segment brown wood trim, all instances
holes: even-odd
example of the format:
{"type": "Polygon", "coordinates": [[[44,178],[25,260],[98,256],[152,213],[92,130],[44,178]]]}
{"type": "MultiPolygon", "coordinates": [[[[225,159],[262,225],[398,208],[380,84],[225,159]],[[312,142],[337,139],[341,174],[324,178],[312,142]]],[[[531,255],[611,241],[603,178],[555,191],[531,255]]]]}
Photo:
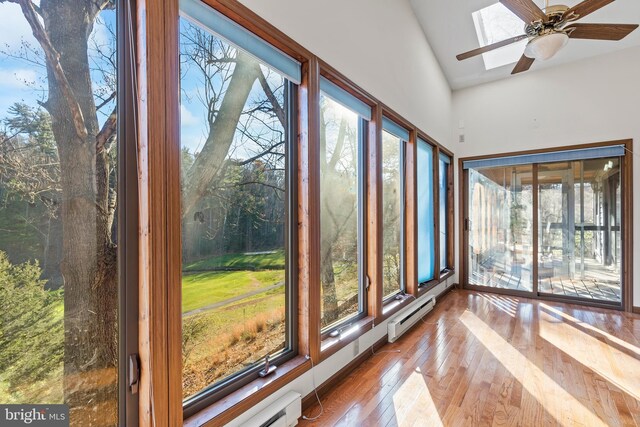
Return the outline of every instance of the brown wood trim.
{"type": "Polygon", "coordinates": [[[168,302],[167,306],[168,354],[169,416],[168,425],[178,425],[183,421],[182,364],[182,247],[181,171],[180,118],[180,97],[179,84],[180,80],[179,35],[179,0],[164,0],[164,43],[166,51],[165,70],[165,92],[167,159],[166,158],[167,200],[166,212],[167,216],[167,270],[168,302]]]}
{"type": "Polygon", "coordinates": [[[406,129],[410,133],[416,127],[412,123],[407,120],[402,116],[382,103],[380,103],[382,106],[382,113],[385,117],[394,122],[398,125],[406,129]]]}
{"type": "Polygon", "coordinates": [[[458,251],[459,255],[458,266],[460,272],[459,283],[458,287],[463,288],[468,282],[468,269],[466,256],[468,247],[468,232],[465,227],[465,220],[468,214],[468,208],[467,203],[468,197],[467,172],[462,168],[463,160],[459,158],[458,163],[458,188],[459,200],[458,204],[459,210],[458,212],[459,216],[459,246],[458,251]]]}
{"type": "Polygon", "coordinates": [[[440,168],[439,155],[441,147],[437,146],[434,148],[433,167],[433,180],[434,186],[433,190],[434,196],[434,220],[435,224],[434,231],[434,240],[435,258],[434,271],[436,280],[440,281],[442,273],[440,270],[440,258],[443,254],[440,254],[440,200],[439,171],[440,168]]]}
{"type": "MultiPolygon", "coordinates": [[[[299,356],[278,367],[278,371],[266,378],[261,378],[234,392],[212,405],[183,421],[185,427],[216,426],[224,425],[251,408],[283,386],[304,373],[311,369],[311,362],[303,356],[299,356]]],[[[172,424],[172,426],[178,426],[181,424],[172,424]]]]}
{"type": "Polygon", "coordinates": [[[455,208],[454,185],[454,170],[455,160],[453,155],[445,153],[450,157],[450,161],[447,173],[447,216],[448,214],[447,223],[447,262],[446,266],[451,271],[455,271],[455,208]]]}
{"type": "Polygon", "coordinates": [[[405,284],[406,292],[417,297],[418,292],[417,249],[417,168],[417,130],[414,128],[410,133],[409,141],[405,145],[405,188],[404,203],[405,207],[404,211],[405,215],[404,224],[405,277],[405,284]]]}
{"type": "Polygon", "coordinates": [[[426,293],[430,290],[434,288],[445,280],[447,279],[434,279],[425,283],[421,286],[418,289],[418,294],[416,295],[418,298],[426,293]]]}
{"type": "Polygon", "coordinates": [[[254,12],[246,6],[235,0],[200,0],[204,3],[208,5],[239,25],[278,49],[302,63],[314,57],[314,55],[294,40],[286,35],[259,15],[254,12]]]}
{"type": "Polygon", "coordinates": [[[382,109],[379,105],[372,110],[372,119],[369,123],[366,148],[367,170],[366,184],[367,188],[366,242],[367,250],[367,260],[366,264],[369,286],[367,297],[368,315],[373,316],[377,323],[382,314],[382,299],[383,295],[382,284],[382,250],[383,246],[382,237],[382,178],[381,174],[382,160],[381,154],[382,122],[382,109]]]}
{"type": "Polygon", "coordinates": [[[178,28],[177,1],[156,2],[141,0],[135,3],[137,27],[136,41],[138,86],[138,157],[140,200],[139,207],[140,224],[139,283],[139,349],[141,368],[139,411],[139,424],[144,425],[166,426],[178,425],[182,422],[181,387],[181,317],[179,279],[174,283],[176,275],[180,276],[180,219],[179,186],[175,183],[179,172],[179,143],[178,56],[177,34],[178,28]],[[176,169],[169,171],[170,166],[176,169]]]}
{"type": "Polygon", "coordinates": [[[298,278],[299,300],[298,316],[299,332],[298,342],[299,354],[310,355],[315,361],[320,359],[320,323],[321,318],[320,305],[321,298],[320,283],[320,262],[319,255],[320,238],[319,221],[320,217],[319,208],[319,156],[320,126],[319,119],[319,63],[315,57],[302,66],[302,82],[299,88],[299,119],[298,182],[298,278]]]}
{"type": "Polygon", "coordinates": [[[419,298],[433,289],[440,284],[446,282],[447,278],[448,279],[456,273],[453,271],[448,271],[442,275],[439,279],[435,279],[428,282],[426,284],[419,288],[417,297],[419,298]]]}
{"type": "Polygon", "coordinates": [[[466,161],[477,160],[524,155],[545,153],[563,151],[583,149],[588,148],[603,147],[615,145],[628,145],[626,144],[632,140],[626,139],[628,140],[616,140],[592,143],[579,144],[566,146],[544,148],[511,152],[505,152],[467,157],[462,158],[461,160],[466,161]]]}
{"type": "Polygon", "coordinates": [[[372,315],[359,320],[352,325],[350,325],[348,329],[355,328],[359,330],[350,334],[344,338],[340,337],[326,337],[321,343],[321,353],[319,363],[325,360],[350,343],[354,341],[372,329],[374,322],[372,315]]]}
{"type": "Polygon", "coordinates": [[[438,143],[440,150],[442,152],[450,157],[451,157],[453,163],[454,156],[455,157],[453,152],[449,150],[445,147],[439,144],[438,143]]]}
{"type": "MultiPolygon", "coordinates": [[[[441,145],[434,139],[424,132],[419,129],[416,129],[417,133],[417,137],[423,140],[435,148],[441,145]]],[[[443,151],[445,150],[443,146],[443,151]]]]}
{"type": "MultiPolygon", "coordinates": [[[[369,351],[364,351],[319,386],[316,389],[319,397],[324,396],[350,373],[373,354],[369,351]]],[[[317,400],[314,390],[302,398],[302,410],[304,411],[317,402],[317,400]]],[[[385,346],[387,343],[387,335],[385,334],[381,339],[375,342],[372,346],[374,352],[385,346]]]]}
{"type": "Polygon", "coordinates": [[[622,183],[621,193],[622,201],[622,231],[621,229],[623,257],[622,264],[623,294],[623,298],[622,302],[624,310],[630,312],[633,310],[633,224],[634,220],[633,215],[633,140],[629,139],[624,141],[624,145],[626,150],[626,154],[622,159],[621,165],[622,183]]]}
{"type": "Polygon", "coordinates": [[[632,312],[636,314],[640,314],[640,307],[633,306],[632,311],[632,312]]]}
{"type": "Polygon", "coordinates": [[[373,107],[377,106],[377,102],[373,96],[364,90],[354,82],[339,72],[327,63],[320,59],[319,60],[321,76],[325,78],[349,93],[356,98],[373,108],[373,107]]]}

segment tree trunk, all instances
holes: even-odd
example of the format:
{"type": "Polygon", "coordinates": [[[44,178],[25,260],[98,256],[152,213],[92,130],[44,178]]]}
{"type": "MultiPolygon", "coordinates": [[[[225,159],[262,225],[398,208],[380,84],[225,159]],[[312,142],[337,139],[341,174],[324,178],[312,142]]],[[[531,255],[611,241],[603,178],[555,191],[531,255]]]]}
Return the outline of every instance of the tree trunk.
{"type": "Polygon", "coordinates": [[[238,50],[235,68],[228,87],[215,120],[211,123],[207,139],[201,151],[196,157],[194,162],[188,173],[187,183],[184,190],[183,199],[183,217],[189,218],[199,201],[211,185],[224,163],[232,143],[239,120],[254,83],[258,77],[260,69],[256,62],[246,54],[238,50]]]}
{"type": "Polygon", "coordinates": [[[61,262],[61,270],[64,280],[64,381],[65,402],[69,405],[71,425],[77,426],[113,425],[117,424],[117,263],[115,246],[111,240],[108,188],[109,163],[105,151],[97,152],[96,139],[99,128],[93,96],[88,55],[88,41],[98,9],[96,3],[85,0],[42,0],[40,4],[45,29],[52,46],[56,50],[70,88],[80,108],[87,134],[80,136],[69,107],[68,92],[64,91],[55,76],[52,64],[47,60],[49,98],[45,104],[52,117],[52,127],[60,159],[62,197],[61,210],[63,258],[61,262]]]}
{"type": "Polygon", "coordinates": [[[333,269],[332,249],[330,244],[326,246],[324,244],[321,256],[321,283],[323,295],[322,297],[323,309],[322,326],[328,325],[334,322],[338,317],[338,302],[336,290],[335,277],[333,269]]]}

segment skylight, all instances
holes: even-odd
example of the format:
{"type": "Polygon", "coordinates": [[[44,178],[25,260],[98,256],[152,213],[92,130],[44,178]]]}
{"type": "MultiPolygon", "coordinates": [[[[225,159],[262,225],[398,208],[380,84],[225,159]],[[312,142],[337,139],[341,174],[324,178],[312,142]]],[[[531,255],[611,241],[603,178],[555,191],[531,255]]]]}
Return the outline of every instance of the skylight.
{"type": "MultiPolygon", "coordinates": [[[[479,44],[483,47],[524,33],[524,23],[515,15],[499,2],[472,13],[474,23],[479,44]]],[[[486,70],[488,70],[517,62],[523,53],[527,40],[526,39],[519,42],[488,52],[482,54],[483,59],[486,70]]]]}

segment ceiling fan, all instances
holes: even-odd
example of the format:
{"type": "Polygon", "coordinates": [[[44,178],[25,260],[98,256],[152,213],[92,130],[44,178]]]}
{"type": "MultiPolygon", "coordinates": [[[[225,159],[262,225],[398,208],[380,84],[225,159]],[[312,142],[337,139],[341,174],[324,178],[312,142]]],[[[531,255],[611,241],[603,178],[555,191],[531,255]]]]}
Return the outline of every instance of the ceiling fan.
{"type": "Polygon", "coordinates": [[[545,60],[554,56],[570,39],[612,40],[616,41],[621,40],[637,28],[639,24],[607,24],[573,23],[578,20],[614,1],[615,0],[585,0],[571,8],[563,5],[549,5],[547,0],[544,10],[540,9],[532,0],[500,0],[501,3],[517,16],[525,22],[524,34],[482,47],[457,55],[459,61],[529,38],[524,52],[511,74],[515,74],[528,70],[536,59],[545,60]]]}

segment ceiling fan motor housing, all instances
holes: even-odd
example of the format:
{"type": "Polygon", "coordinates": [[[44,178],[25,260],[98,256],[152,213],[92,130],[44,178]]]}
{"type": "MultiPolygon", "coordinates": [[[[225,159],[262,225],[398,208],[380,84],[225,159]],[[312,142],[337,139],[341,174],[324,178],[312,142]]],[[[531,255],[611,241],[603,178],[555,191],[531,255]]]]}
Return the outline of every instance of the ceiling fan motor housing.
{"type": "Polygon", "coordinates": [[[550,33],[560,31],[562,27],[567,21],[567,17],[564,16],[565,12],[570,8],[564,5],[554,5],[543,9],[546,16],[546,21],[538,20],[525,24],[524,31],[528,36],[533,37],[550,33]]]}

